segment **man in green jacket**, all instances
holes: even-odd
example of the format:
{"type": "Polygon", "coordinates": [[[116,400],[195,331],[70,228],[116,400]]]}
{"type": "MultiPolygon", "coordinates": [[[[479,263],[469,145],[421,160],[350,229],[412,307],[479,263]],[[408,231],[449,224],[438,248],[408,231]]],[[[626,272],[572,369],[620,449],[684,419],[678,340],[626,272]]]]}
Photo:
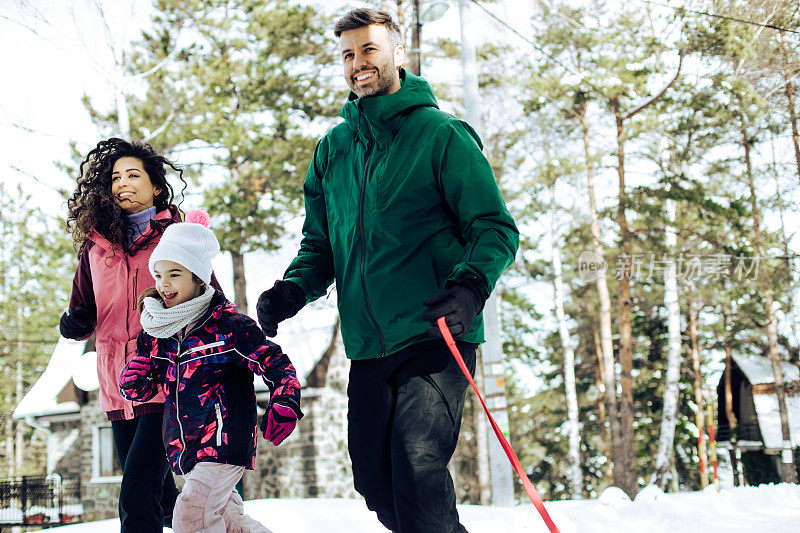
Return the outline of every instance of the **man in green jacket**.
{"type": "Polygon", "coordinates": [[[401,69],[404,57],[399,28],[385,12],[357,8],[337,22],[334,33],[339,39],[345,79],[352,91],[340,114],[345,119],[320,139],[304,183],[306,218],[299,252],[280,281],[260,296],[257,308],[259,322],[267,335],[275,336],[278,322],[294,315],[303,305],[324,295],[332,282],[336,284],[343,341],[351,366],[348,390],[348,441],[355,486],[384,525],[392,531],[442,533],[465,530],[459,522],[452,479],[446,468],[457,443],[467,383],[438,332],[434,320],[444,315],[470,370],[474,371],[476,345],[484,341],[481,310],[500,275],[513,262],[520,234],[507,210],[476,132],[467,124],[439,110],[429,83],[401,69]]]}

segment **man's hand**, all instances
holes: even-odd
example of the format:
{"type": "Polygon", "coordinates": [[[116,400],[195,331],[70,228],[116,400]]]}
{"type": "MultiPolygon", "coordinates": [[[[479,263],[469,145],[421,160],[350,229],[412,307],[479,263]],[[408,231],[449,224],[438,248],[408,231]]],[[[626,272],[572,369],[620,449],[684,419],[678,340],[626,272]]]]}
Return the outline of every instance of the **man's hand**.
{"type": "Polygon", "coordinates": [[[485,301],[488,296],[482,288],[480,280],[476,278],[460,278],[451,288],[446,289],[427,299],[422,303],[430,308],[424,312],[423,318],[433,324],[428,331],[429,335],[435,337],[442,337],[436,322],[438,318],[444,316],[447,325],[454,338],[461,338],[470,330],[473,320],[482,309],[485,301]]]}
{"type": "Polygon", "coordinates": [[[63,337],[75,340],[84,338],[91,334],[94,330],[94,322],[88,311],[82,305],[68,310],[62,314],[59,325],[60,333],[63,337]]]}
{"type": "Polygon", "coordinates": [[[125,390],[139,387],[146,379],[152,368],[150,357],[140,356],[136,355],[130,360],[123,371],[120,377],[120,388],[125,390]]]}
{"type": "Polygon", "coordinates": [[[305,305],[305,299],[301,289],[294,282],[280,280],[275,282],[274,286],[261,294],[258,300],[256,308],[259,323],[266,336],[273,337],[277,335],[277,327],[280,322],[295,315],[305,305]]]}
{"type": "Polygon", "coordinates": [[[266,440],[272,442],[274,446],[278,445],[290,435],[295,428],[299,417],[298,413],[291,407],[284,405],[279,400],[272,403],[269,409],[264,414],[260,424],[260,428],[266,440]]]}

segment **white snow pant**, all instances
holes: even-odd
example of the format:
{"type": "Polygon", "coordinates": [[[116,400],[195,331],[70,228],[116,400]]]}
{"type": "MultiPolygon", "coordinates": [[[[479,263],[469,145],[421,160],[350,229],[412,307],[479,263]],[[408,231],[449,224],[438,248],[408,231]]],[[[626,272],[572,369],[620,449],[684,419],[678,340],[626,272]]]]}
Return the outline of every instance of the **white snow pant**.
{"type": "Polygon", "coordinates": [[[235,489],[236,483],[241,479],[245,468],[240,466],[208,462],[199,462],[190,472],[184,476],[185,484],[175,504],[172,523],[174,533],[192,533],[196,532],[215,533],[271,533],[267,528],[249,516],[244,514],[243,501],[235,489]]]}

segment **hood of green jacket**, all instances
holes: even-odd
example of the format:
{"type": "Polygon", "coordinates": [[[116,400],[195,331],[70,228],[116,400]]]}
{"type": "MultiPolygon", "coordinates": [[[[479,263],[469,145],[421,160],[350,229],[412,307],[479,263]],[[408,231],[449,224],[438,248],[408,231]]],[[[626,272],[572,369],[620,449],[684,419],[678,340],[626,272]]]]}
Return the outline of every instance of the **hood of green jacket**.
{"type": "Polygon", "coordinates": [[[416,109],[424,107],[439,108],[434,94],[429,84],[423,79],[400,69],[401,88],[397,92],[377,97],[359,97],[351,91],[347,101],[340,110],[340,115],[362,140],[367,140],[368,133],[365,129],[364,118],[368,120],[376,141],[383,146],[392,139],[408,115],[416,109]]]}

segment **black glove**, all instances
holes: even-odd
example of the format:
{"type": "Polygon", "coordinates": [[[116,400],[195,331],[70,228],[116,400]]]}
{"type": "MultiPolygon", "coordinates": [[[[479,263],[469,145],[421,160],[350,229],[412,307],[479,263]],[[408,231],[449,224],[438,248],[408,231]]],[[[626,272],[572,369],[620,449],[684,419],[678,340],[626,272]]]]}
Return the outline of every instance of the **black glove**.
{"type": "Polygon", "coordinates": [[[454,282],[452,287],[446,289],[427,299],[423,303],[430,308],[424,312],[423,318],[433,324],[427,333],[431,336],[442,338],[436,322],[440,317],[445,316],[447,325],[454,338],[461,338],[470,330],[473,320],[483,307],[488,295],[483,283],[476,275],[472,274],[463,277],[454,282]]]}
{"type": "Polygon", "coordinates": [[[305,296],[299,286],[290,281],[278,280],[273,287],[262,293],[259,298],[256,306],[258,321],[266,336],[273,337],[277,334],[277,325],[282,321],[295,315],[305,304],[305,296]]]}
{"type": "Polygon", "coordinates": [[[62,314],[59,325],[61,335],[66,338],[75,340],[84,338],[91,334],[94,330],[94,322],[93,318],[87,310],[83,306],[78,306],[67,310],[62,314]]]}

